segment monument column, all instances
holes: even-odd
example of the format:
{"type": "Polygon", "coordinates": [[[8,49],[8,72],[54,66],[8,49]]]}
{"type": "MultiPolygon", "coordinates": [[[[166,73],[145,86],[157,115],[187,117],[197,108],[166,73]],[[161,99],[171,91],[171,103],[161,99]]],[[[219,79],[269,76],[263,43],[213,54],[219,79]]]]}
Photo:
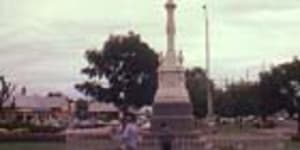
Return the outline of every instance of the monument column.
{"type": "Polygon", "coordinates": [[[175,42],[176,27],[175,22],[175,13],[176,5],[173,0],[168,0],[166,4],[165,3],[165,8],[167,12],[166,32],[167,36],[166,43],[167,41],[167,49],[165,61],[166,61],[165,64],[168,65],[175,65],[179,62],[176,62],[175,42]]]}
{"type": "Polygon", "coordinates": [[[175,28],[174,13],[174,12],[176,8],[176,4],[172,1],[174,0],[168,0],[168,1],[165,6],[165,7],[167,11],[167,31],[166,29],[167,33],[167,50],[170,51],[175,51],[175,36],[176,32],[175,28]]]}

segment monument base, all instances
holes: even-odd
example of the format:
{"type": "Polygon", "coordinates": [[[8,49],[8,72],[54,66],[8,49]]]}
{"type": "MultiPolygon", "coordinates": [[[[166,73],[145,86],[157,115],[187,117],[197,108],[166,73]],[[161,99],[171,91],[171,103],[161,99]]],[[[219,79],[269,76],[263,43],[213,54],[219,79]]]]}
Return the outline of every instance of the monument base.
{"type": "Polygon", "coordinates": [[[155,103],[153,107],[153,116],[151,125],[152,132],[159,132],[161,128],[161,124],[164,123],[168,125],[174,132],[190,132],[194,130],[195,129],[195,125],[192,112],[192,107],[191,103],[185,102],[178,102],[174,103],[155,103]]]}

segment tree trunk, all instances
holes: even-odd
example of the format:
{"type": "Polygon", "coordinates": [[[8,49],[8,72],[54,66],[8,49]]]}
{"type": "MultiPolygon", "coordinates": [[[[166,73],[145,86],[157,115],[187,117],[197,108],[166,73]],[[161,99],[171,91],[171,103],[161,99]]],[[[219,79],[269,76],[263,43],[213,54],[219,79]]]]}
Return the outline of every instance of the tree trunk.
{"type": "Polygon", "coordinates": [[[261,121],[260,126],[264,128],[266,125],[267,127],[268,121],[268,115],[264,113],[265,114],[262,114],[261,118],[262,116],[261,120],[262,118],[262,123],[261,121]]]}
{"type": "Polygon", "coordinates": [[[267,122],[267,115],[263,114],[262,117],[262,122],[265,123],[267,122]]]}
{"type": "Polygon", "coordinates": [[[268,115],[265,113],[261,115],[261,122],[257,123],[259,124],[259,128],[266,128],[267,127],[269,122],[268,121],[268,115]]]}
{"type": "Polygon", "coordinates": [[[3,109],[3,104],[1,100],[0,105],[0,114],[2,117],[3,109]]]}

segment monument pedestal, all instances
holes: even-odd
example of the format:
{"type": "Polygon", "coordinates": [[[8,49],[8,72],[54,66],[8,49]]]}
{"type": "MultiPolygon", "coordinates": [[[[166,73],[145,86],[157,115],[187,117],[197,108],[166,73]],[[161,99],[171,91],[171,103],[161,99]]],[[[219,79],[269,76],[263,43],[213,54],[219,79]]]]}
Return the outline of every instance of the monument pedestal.
{"type": "MultiPolygon", "coordinates": [[[[161,124],[164,123],[168,125],[175,133],[185,133],[192,132],[194,129],[195,124],[194,124],[192,104],[190,103],[188,94],[187,93],[185,85],[185,81],[184,70],[182,66],[174,64],[167,63],[162,65],[159,69],[159,88],[156,94],[155,101],[153,107],[152,130],[152,132],[159,132],[161,124]]],[[[171,57],[166,57],[167,59],[171,57]]]]}
{"type": "Polygon", "coordinates": [[[194,129],[194,125],[192,113],[192,106],[190,103],[186,103],[182,102],[181,103],[177,102],[175,103],[156,103],[153,108],[153,112],[154,112],[152,120],[152,132],[159,131],[161,123],[166,123],[175,132],[189,132],[193,130],[194,129]]]}

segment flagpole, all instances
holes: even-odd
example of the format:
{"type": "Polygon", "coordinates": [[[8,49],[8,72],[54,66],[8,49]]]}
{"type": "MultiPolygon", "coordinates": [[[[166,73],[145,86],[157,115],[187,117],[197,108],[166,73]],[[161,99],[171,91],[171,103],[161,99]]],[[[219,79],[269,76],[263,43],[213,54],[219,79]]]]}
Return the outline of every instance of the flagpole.
{"type": "Polygon", "coordinates": [[[203,5],[204,14],[205,22],[205,52],[206,70],[206,83],[207,101],[207,119],[212,119],[214,115],[213,104],[213,100],[211,88],[210,77],[210,43],[209,26],[209,19],[208,15],[207,6],[205,5],[203,5]]]}

